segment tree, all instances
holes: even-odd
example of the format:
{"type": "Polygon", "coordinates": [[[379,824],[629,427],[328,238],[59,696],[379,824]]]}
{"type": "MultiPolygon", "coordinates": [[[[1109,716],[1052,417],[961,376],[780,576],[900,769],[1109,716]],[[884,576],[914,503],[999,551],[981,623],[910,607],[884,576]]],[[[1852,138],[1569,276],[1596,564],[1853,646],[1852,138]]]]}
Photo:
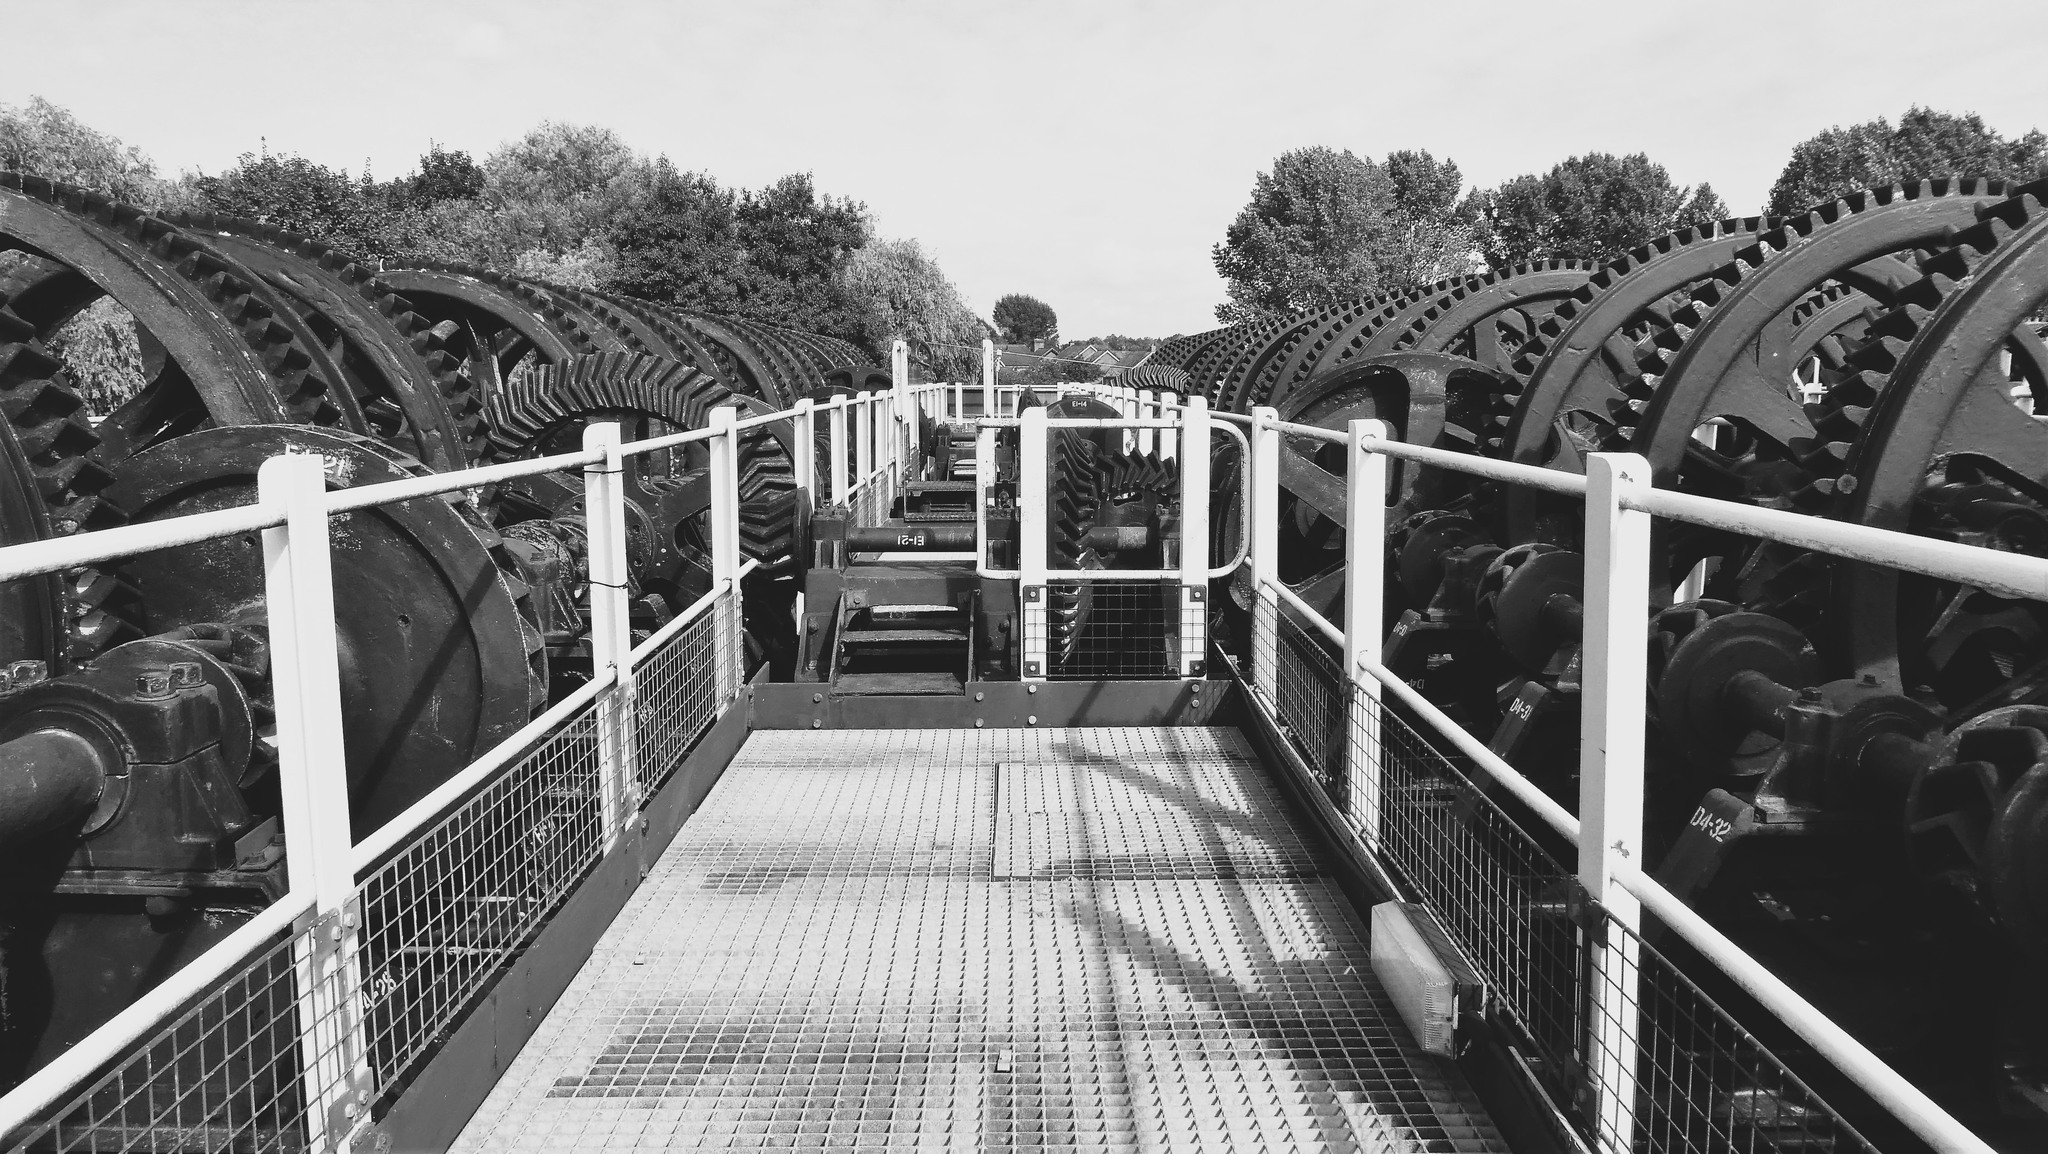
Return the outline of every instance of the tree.
{"type": "Polygon", "coordinates": [[[1542,175],[1520,176],[1491,191],[1475,192],[1464,208],[1476,225],[1486,259],[1496,269],[1542,256],[1607,261],[1677,228],[1716,221],[1727,216],[1727,208],[1706,182],[1690,189],[1674,185],[1665,169],[1641,153],[1620,157],[1600,152],[1569,158],[1542,175]]]}
{"type": "Polygon", "coordinates": [[[1375,292],[1413,287],[1471,267],[1475,248],[1472,224],[1455,201],[1462,178],[1453,162],[1409,150],[1388,155],[1385,165],[1322,147],[1310,147],[1277,157],[1271,172],[1257,175],[1251,201],[1229,226],[1224,243],[1211,250],[1217,269],[1228,281],[1231,300],[1215,310],[1220,321],[1231,323],[1287,312],[1307,310],[1375,292]]]}
{"type": "Polygon", "coordinates": [[[968,309],[957,290],[915,240],[876,239],[853,254],[847,272],[848,288],[863,308],[863,344],[871,350],[886,351],[896,338],[907,341],[913,362],[925,370],[931,379],[964,381],[978,378],[981,343],[989,329],[968,309]]]}
{"type": "Polygon", "coordinates": [[[233,167],[218,176],[197,176],[186,183],[195,207],[228,216],[254,219],[356,252],[382,252],[383,218],[389,207],[371,182],[353,180],[345,170],[330,169],[298,155],[273,155],[266,152],[261,155],[244,153],[233,167]]]}
{"type": "Polygon", "coordinates": [[[1384,165],[1393,189],[1393,230],[1386,239],[1380,261],[1384,288],[1417,287],[1476,269],[1479,238],[1472,215],[1458,200],[1463,178],[1455,163],[1447,158],[1439,162],[1428,151],[1399,151],[1389,154],[1384,165]]]}
{"type": "Polygon", "coordinates": [[[0,168],[39,176],[95,190],[127,202],[150,207],[158,206],[166,187],[151,161],[137,148],[83,124],[72,113],[36,95],[23,107],[0,105],[0,168]]]}
{"type": "Polygon", "coordinates": [[[1956,115],[1914,105],[1894,129],[1884,117],[1843,128],[1835,125],[1798,144],[1771,190],[1765,212],[1776,215],[1788,215],[1857,190],[1915,178],[1955,175],[1993,177],[2021,183],[2048,174],[2048,137],[2034,129],[2011,141],[1987,127],[1975,113],[1956,115]]]}
{"type": "Polygon", "coordinates": [[[1092,344],[1099,347],[1120,352],[1134,351],[1150,352],[1162,343],[1161,339],[1151,338],[1134,338],[1118,334],[1085,338],[1077,343],[1084,345],[1092,344]]]}
{"type": "Polygon", "coordinates": [[[854,253],[868,242],[869,226],[864,207],[854,201],[818,195],[808,174],[791,175],[758,192],[728,190],[706,173],[680,173],[665,157],[652,162],[636,193],[616,214],[605,239],[613,258],[607,287],[682,307],[732,313],[864,343],[867,305],[848,287],[846,271],[854,253]]]}
{"type": "MultiPolygon", "coordinates": [[[[161,206],[172,187],[157,176],[154,164],[139,149],[81,123],[71,112],[40,97],[31,97],[25,107],[0,106],[0,168],[69,183],[150,208],[161,206]]],[[[145,382],[139,339],[133,317],[107,296],[88,303],[48,336],[47,349],[63,366],[92,412],[104,414],[134,394],[145,382]]]]}
{"type": "Polygon", "coordinates": [[[475,200],[483,193],[486,180],[484,173],[466,152],[445,150],[436,143],[420,159],[418,171],[401,183],[408,203],[422,208],[447,201],[475,200]]]}
{"type": "Polygon", "coordinates": [[[849,199],[817,195],[810,173],[787,175],[762,191],[740,193],[735,211],[738,243],[744,258],[739,309],[756,319],[860,341],[863,310],[845,286],[845,271],[853,254],[869,242],[872,230],[864,205],[849,199]]]}
{"type": "Polygon", "coordinates": [[[1276,159],[1271,172],[1256,175],[1251,201],[1227,227],[1225,241],[1212,249],[1212,260],[1227,282],[1231,301],[1215,310],[1225,324],[1314,307],[1371,291],[1381,280],[1374,252],[1391,230],[1392,185],[1379,165],[1346,151],[1312,147],[1287,152],[1276,159]]]}
{"type": "Polygon", "coordinates": [[[1462,183],[1462,176],[1456,164],[1447,158],[1439,163],[1429,152],[1404,150],[1390,153],[1384,166],[1393,188],[1394,201],[1401,211],[1414,218],[1436,218],[1450,215],[1455,209],[1462,183]]]}
{"type": "Polygon", "coordinates": [[[481,197],[496,218],[486,238],[489,250],[472,258],[497,267],[557,269],[572,264],[595,282],[610,275],[615,218],[647,184],[647,166],[615,131],[603,128],[545,122],[490,154],[480,166],[485,179],[481,197]]]}
{"type": "Polygon", "coordinates": [[[616,257],[608,288],[681,307],[718,312],[732,311],[742,296],[734,274],[742,258],[737,225],[737,197],[706,174],[678,172],[665,157],[656,161],[646,187],[618,214],[608,235],[616,257]]]}
{"type": "Polygon", "coordinates": [[[993,307],[991,317],[1004,342],[1014,344],[1028,344],[1034,341],[1043,341],[1053,345],[1058,342],[1057,317],[1053,309],[1044,302],[1032,296],[1012,293],[1000,298],[993,307]]]}

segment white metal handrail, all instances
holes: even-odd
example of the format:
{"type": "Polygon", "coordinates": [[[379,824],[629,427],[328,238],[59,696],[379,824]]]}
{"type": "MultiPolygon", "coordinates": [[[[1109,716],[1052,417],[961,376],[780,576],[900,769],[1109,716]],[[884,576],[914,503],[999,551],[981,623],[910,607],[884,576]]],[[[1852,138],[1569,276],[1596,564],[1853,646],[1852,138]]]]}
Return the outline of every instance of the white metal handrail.
{"type": "MultiPolygon", "coordinates": [[[[1598,905],[1625,930],[1593,946],[1598,1030],[1591,1112],[1601,1147],[1618,1153],[1633,1148],[1636,949],[1640,905],[1648,909],[1926,1142],[1939,1150],[1989,1154],[1987,1145],[1897,1072],[1641,870],[1643,671],[1648,613],[1649,515],[1656,513],[1875,561],[2035,597],[2048,589],[2048,561],[1651,489],[1647,462],[1629,454],[1594,454],[1585,477],[1388,441],[1381,421],[1354,420],[1345,434],[1284,424],[1269,407],[1251,413],[1255,518],[1251,566],[1256,594],[1276,611],[1281,606],[1345,653],[1342,677],[1359,690],[1387,691],[1579,850],[1579,878],[1598,905]],[[1385,470],[1365,467],[1373,459],[1398,458],[1585,498],[1587,551],[1580,812],[1576,817],[1377,660],[1379,581],[1385,564],[1374,547],[1358,551],[1358,539],[1383,540],[1387,487],[1385,470]],[[1278,579],[1277,492],[1280,435],[1297,433],[1349,446],[1346,519],[1351,548],[1344,627],[1333,624],[1278,579]]],[[[1277,709],[1273,636],[1277,615],[1254,625],[1254,697],[1277,709]]],[[[1377,796],[1381,750],[1348,749],[1349,771],[1365,777],[1365,792],[1377,796]]],[[[1362,838],[1376,850],[1377,805],[1359,806],[1362,838]]],[[[1360,746],[1376,744],[1376,726],[1359,726],[1360,746]]]]}
{"type": "MultiPolygon", "coordinates": [[[[1137,397],[1135,414],[1101,420],[999,415],[1006,392],[984,373],[982,421],[1035,428],[1119,427],[1168,438],[1215,419],[1249,427],[1247,498],[1255,512],[1245,546],[1255,590],[1346,651],[1345,677],[1371,693],[1389,692],[1559,832],[1580,844],[1582,878],[1624,926],[1636,927],[1626,902],[1639,901],[1939,1150],[1985,1151],[1988,1147],[1639,868],[1640,786],[1613,794],[1611,754],[1640,749],[1640,682],[1610,676],[1617,656],[1642,649],[1636,634],[1647,617],[1646,588],[1626,588],[1613,574],[1647,562],[1649,515],[1716,527],[2028,598],[2048,598],[2048,560],[1649,488],[1646,462],[1624,454],[1595,454],[1589,477],[1390,441],[1378,422],[1353,422],[1346,432],[1280,422],[1270,408],[1247,415],[1209,413],[1201,398],[1137,397]],[[1589,555],[1586,700],[1589,753],[1579,817],[1574,817],[1378,661],[1377,568],[1355,565],[1342,628],[1324,619],[1278,580],[1270,505],[1282,435],[1346,445],[1354,548],[1384,534],[1385,472],[1369,462],[1394,458],[1587,499],[1589,555]]],[[[593,680],[343,855],[347,884],[439,818],[558,724],[612,693],[631,692],[635,665],[655,649],[655,639],[630,647],[622,635],[623,511],[613,477],[622,458],[700,441],[713,447],[715,500],[713,591],[663,627],[664,640],[701,618],[758,563],[739,560],[734,479],[740,432],[796,418],[800,478],[817,476],[808,421],[821,408],[834,426],[834,495],[844,497],[846,449],[873,462],[855,488],[897,467],[916,446],[913,414],[946,401],[949,385],[911,386],[899,341],[895,389],[741,419],[731,407],[717,410],[712,427],[626,443],[599,435],[581,452],[331,492],[319,485],[288,499],[266,495],[245,506],[0,548],[0,581],[53,572],[137,553],[258,530],[281,541],[309,519],[581,465],[600,521],[593,533],[592,613],[612,620],[592,636],[601,658],[593,680]]],[[[312,877],[294,860],[289,893],[0,1100],[0,1135],[29,1123],[285,930],[316,914],[346,928],[350,915],[332,901],[334,880],[312,877]]],[[[1202,587],[1208,574],[1205,525],[1188,568],[1131,576],[1202,587]]],[[[315,768],[291,753],[281,774],[287,792],[302,791],[315,768]]],[[[292,717],[312,705],[280,699],[280,730],[309,724],[292,717]]],[[[1201,488],[1207,491],[1205,452],[1184,454],[1201,488]]],[[[1633,1084],[1633,1072],[1610,1071],[1610,1096],[1633,1084]]],[[[1031,574],[1041,582],[1066,576],[1044,568],[1042,552],[1031,574]]],[[[338,714],[304,732],[338,732],[338,714]]],[[[1117,571],[1086,571],[1075,578],[1115,579],[1117,571]]],[[[1595,1111],[1602,1120],[1622,1116],[1611,1102],[1595,1111]]],[[[1603,1143],[1623,1149],[1626,1136],[1603,1132],[1603,1143]]],[[[620,765],[605,770],[625,790],[620,765]]]]}
{"type": "MultiPolygon", "coordinates": [[[[723,604],[735,606],[741,583],[761,562],[739,556],[737,475],[740,433],[794,417],[804,424],[798,460],[814,476],[806,401],[796,409],[741,419],[731,406],[713,410],[711,426],[623,444],[615,424],[591,425],[582,451],[332,491],[322,459],[315,453],[287,453],[262,468],[256,500],[247,505],[0,548],[0,580],[16,579],[259,530],[264,533],[283,807],[290,850],[286,893],[0,1099],[0,1139],[21,1132],[57,1110],[102,1070],[160,1034],[187,1007],[237,973],[289,931],[299,987],[298,1036],[306,1104],[302,1119],[313,1146],[339,1148],[368,1123],[371,1082],[358,948],[363,930],[356,894],[359,880],[444,819],[569,722],[595,709],[605,846],[615,844],[638,797],[630,705],[638,666],[723,604]],[[579,466],[585,471],[593,677],[362,841],[350,838],[342,750],[327,522],[334,515],[579,466]],[[712,589],[636,647],[627,636],[623,460],[692,443],[708,443],[712,457],[712,589]]],[[[870,481],[899,469],[906,449],[914,450],[917,391],[909,383],[905,350],[896,343],[895,390],[833,400],[840,453],[850,412],[864,442],[855,449],[870,481]]],[[[736,607],[713,621],[717,709],[738,695],[736,607]]]]}
{"type": "MultiPolygon", "coordinates": [[[[2048,601],[2048,560],[1785,510],[1774,509],[1671,490],[1646,487],[1623,495],[1620,507],[1676,521],[1757,537],[1904,571],[1954,581],[2014,597],[2048,601]]],[[[1371,450],[1387,456],[1494,480],[1572,496],[1583,496],[1588,482],[1584,475],[1385,439],[1371,450]]],[[[1342,445],[1347,439],[1343,431],[1274,420],[1273,426],[1286,434],[1342,445]]],[[[1252,417],[1212,412],[1212,418],[1252,423],[1252,417]]],[[[1165,401],[1163,408],[1179,408],[1179,402],[1165,401]]]]}

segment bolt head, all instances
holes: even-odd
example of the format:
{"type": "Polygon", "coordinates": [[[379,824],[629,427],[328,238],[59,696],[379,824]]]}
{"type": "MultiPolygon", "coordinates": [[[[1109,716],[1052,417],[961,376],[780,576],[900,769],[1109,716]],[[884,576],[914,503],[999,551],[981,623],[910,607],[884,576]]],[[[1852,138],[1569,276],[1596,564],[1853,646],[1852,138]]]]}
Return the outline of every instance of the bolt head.
{"type": "Polygon", "coordinates": [[[1036,725],[1037,719],[1035,715],[1031,715],[1027,717],[1027,725],[1036,725]]]}
{"type": "Polygon", "coordinates": [[[983,701],[985,697],[985,692],[977,691],[974,696],[974,700],[977,702],[983,701]]]}
{"type": "Polygon", "coordinates": [[[1027,687],[1027,692],[1034,695],[1038,692],[1039,688],[1035,683],[1027,687]]]}

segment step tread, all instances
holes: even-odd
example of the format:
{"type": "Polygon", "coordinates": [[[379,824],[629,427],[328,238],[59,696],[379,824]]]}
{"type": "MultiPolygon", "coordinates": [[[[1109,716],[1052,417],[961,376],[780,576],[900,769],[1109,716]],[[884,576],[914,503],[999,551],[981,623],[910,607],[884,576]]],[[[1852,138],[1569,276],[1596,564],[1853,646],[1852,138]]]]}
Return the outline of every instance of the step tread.
{"type": "Polygon", "coordinates": [[[957,674],[938,672],[910,672],[901,673],[841,674],[833,683],[834,693],[841,696],[858,695],[924,696],[965,694],[965,684],[957,674]]]}
{"type": "Polygon", "coordinates": [[[965,629],[920,628],[894,628],[890,629],[846,629],[841,639],[848,643],[960,642],[964,642],[968,638],[965,629]]]}

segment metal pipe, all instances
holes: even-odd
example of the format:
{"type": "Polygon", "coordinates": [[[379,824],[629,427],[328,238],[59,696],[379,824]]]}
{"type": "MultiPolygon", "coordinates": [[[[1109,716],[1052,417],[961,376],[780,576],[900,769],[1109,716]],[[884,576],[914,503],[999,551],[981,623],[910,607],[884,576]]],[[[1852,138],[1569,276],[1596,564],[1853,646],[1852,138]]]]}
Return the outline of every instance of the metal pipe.
{"type": "Polygon", "coordinates": [[[966,522],[940,522],[877,527],[848,526],[844,542],[849,552],[923,552],[927,551],[966,552],[977,548],[978,536],[974,523],[966,522]]]}
{"type": "Polygon", "coordinates": [[[0,745],[0,844],[11,844],[84,819],[99,802],[109,769],[98,746],[83,736],[62,728],[32,730],[0,745]]]}
{"type": "Polygon", "coordinates": [[[1785,730],[1784,708],[1798,698],[1798,691],[1784,685],[1753,669],[1744,669],[1731,676],[1722,688],[1720,696],[1737,722],[1749,725],[1751,729],[1782,738],[1785,730]]]}

